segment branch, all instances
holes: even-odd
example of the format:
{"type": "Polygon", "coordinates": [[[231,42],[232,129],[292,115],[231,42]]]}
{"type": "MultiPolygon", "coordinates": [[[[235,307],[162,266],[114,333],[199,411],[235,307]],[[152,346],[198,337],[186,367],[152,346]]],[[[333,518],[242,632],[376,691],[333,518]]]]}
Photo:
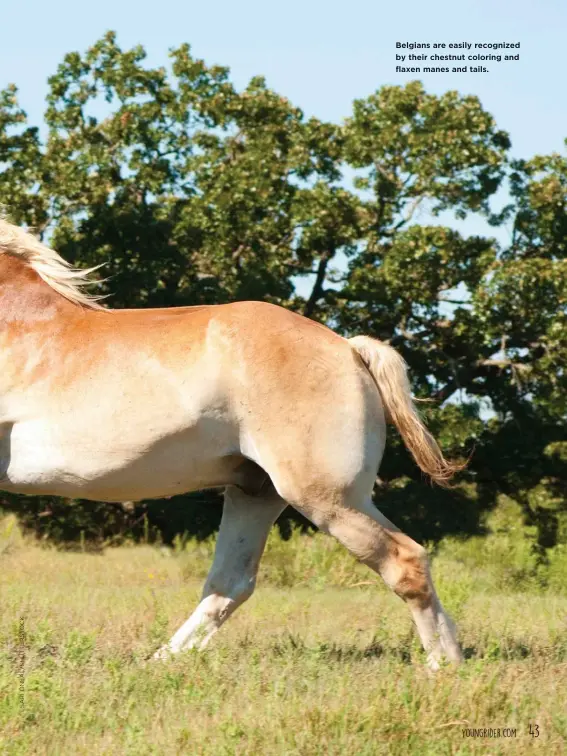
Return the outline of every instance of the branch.
{"type": "Polygon", "coordinates": [[[532,370],[532,366],[521,363],[515,363],[511,360],[484,359],[477,361],[476,365],[479,367],[496,367],[502,370],[507,367],[510,367],[512,372],[511,380],[511,384],[522,388],[522,375],[529,374],[532,370]]]}
{"type": "Polygon", "coordinates": [[[303,267],[299,262],[291,261],[289,262],[285,262],[282,264],[291,269],[295,274],[300,275],[314,275],[317,273],[317,269],[314,269],[310,267],[303,267]]]}
{"type": "Polygon", "coordinates": [[[487,366],[488,367],[498,367],[502,369],[506,367],[510,367],[515,371],[527,373],[531,371],[532,367],[523,363],[515,363],[511,360],[485,359],[476,361],[476,365],[479,367],[487,366]]]}
{"type": "Polygon", "coordinates": [[[459,385],[456,379],[451,379],[447,384],[433,395],[433,399],[441,404],[447,400],[455,391],[459,389],[459,385]]]}
{"type": "Polygon", "coordinates": [[[327,253],[320,258],[316,275],[316,279],[310,296],[306,303],[303,313],[304,317],[311,317],[319,300],[324,292],[323,288],[327,267],[332,256],[332,254],[327,253]]]}
{"type": "Polygon", "coordinates": [[[432,329],[428,328],[421,331],[413,333],[414,332],[408,332],[405,327],[405,319],[395,327],[398,329],[399,333],[390,338],[388,342],[390,345],[396,347],[402,344],[404,339],[414,342],[417,341],[425,336],[430,335],[432,329]]]}
{"type": "MultiPolygon", "coordinates": [[[[490,359],[485,359],[477,360],[474,364],[475,368],[489,367],[494,367],[502,369],[506,367],[511,367],[515,378],[518,378],[521,373],[529,373],[532,369],[530,365],[526,365],[522,363],[515,363],[510,360],[506,360],[490,359]]],[[[457,390],[463,386],[456,377],[449,380],[444,387],[443,387],[433,395],[433,398],[440,403],[444,402],[457,390]]],[[[475,372],[466,375],[467,379],[474,377],[475,372]]]]}
{"type": "Polygon", "coordinates": [[[395,225],[393,229],[394,232],[398,230],[403,226],[407,224],[412,218],[415,212],[419,206],[423,199],[423,195],[414,200],[405,218],[404,218],[395,225]]]}

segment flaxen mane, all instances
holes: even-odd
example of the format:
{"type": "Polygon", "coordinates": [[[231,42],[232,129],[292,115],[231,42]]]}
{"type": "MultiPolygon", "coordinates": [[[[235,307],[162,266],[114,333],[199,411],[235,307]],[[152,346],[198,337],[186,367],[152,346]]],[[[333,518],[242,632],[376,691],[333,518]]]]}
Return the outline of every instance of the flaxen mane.
{"type": "Polygon", "coordinates": [[[94,283],[88,276],[100,266],[83,270],[74,268],[56,252],[45,245],[29,232],[0,218],[0,253],[9,254],[20,258],[40,276],[50,287],[68,300],[78,305],[91,309],[103,309],[99,301],[102,297],[89,294],[82,289],[94,283]]]}

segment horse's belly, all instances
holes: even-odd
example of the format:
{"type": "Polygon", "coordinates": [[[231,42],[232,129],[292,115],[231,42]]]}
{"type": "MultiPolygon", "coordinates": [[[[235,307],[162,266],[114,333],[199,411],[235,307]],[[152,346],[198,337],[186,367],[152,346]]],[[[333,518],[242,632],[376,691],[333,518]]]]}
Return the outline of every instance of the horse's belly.
{"type": "Polygon", "coordinates": [[[51,429],[48,424],[35,421],[15,425],[0,441],[0,489],[20,493],[52,495],[108,501],[138,500],[142,498],[155,498],[226,484],[236,459],[229,429],[216,428],[216,432],[210,435],[202,424],[137,443],[120,434],[106,438],[78,435],[68,440],[62,437],[61,428],[51,429]]]}

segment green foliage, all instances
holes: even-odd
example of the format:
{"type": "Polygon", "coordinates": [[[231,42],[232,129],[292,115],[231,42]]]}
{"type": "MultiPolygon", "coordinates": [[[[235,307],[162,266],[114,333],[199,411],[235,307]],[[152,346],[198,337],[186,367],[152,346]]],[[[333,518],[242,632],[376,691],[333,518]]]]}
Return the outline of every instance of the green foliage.
{"type": "MultiPolygon", "coordinates": [[[[44,141],[19,108],[14,84],[0,92],[0,201],[15,222],[31,224],[68,259],[79,266],[104,263],[106,279],[97,285],[113,307],[168,306],[259,299],[275,302],[326,323],[345,335],[363,332],[389,341],[407,359],[416,396],[435,400],[423,413],[449,455],[465,457],[474,449],[469,469],[453,494],[429,490],[397,438],[390,437],[376,498],[381,508],[416,537],[433,540],[446,533],[483,533],[483,518],[503,492],[520,505],[524,523],[538,532],[534,554],[544,563],[547,551],[566,533],[567,462],[562,449],[566,416],[567,302],[567,157],[557,154],[509,162],[510,140],[475,96],[427,94],[420,82],[384,87],[353,105],[352,116],[339,126],[308,117],[256,76],[241,92],[231,83],[229,70],[195,58],[187,44],[170,51],[170,67],[148,68],[142,46],[123,51],[110,31],[83,54],[70,52],[49,80],[44,141]],[[477,212],[495,226],[507,222],[513,230],[509,244],[500,247],[492,238],[465,236],[447,227],[416,224],[418,210],[436,215],[449,210],[460,219],[477,212]],[[498,214],[491,209],[491,196],[507,182],[512,202],[498,214]],[[308,275],[313,285],[307,297],[296,294],[297,279],[308,275]],[[347,258],[346,271],[333,268],[334,260],[347,258]],[[488,404],[495,412],[488,422],[480,411],[488,404]]],[[[78,501],[64,511],[62,502],[6,497],[4,505],[19,508],[28,527],[63,542],[79,536],[98,543],[128,535],[172,541],[176,533],[193,532],[207,538],[218,521],[217,498],[204,495],[137,504],[133,511],[78,501]]]]}

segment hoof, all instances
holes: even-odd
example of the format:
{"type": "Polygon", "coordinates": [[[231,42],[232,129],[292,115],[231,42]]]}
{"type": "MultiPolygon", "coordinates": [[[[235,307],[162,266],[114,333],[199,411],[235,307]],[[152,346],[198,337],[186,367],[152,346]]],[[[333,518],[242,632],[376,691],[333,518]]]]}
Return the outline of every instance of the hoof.
{"type": "Polygon", "coordinates": [[[439,671],[441,668],[440,662],[435,654],[431,653],[427,655],[427,667],[429,671],[434,673],[439,671]]]}
{"type": "Polygon", "coordinates": [[[168,646],[163,646],[154,653],[151,658],[153,660],[157,660],[164,661],[171,657],[173,653],[168,646]]]}
{"type": "Polygon", "coordinates": [[[442,653],[430,652],[427,657],[427,666],[430,671],[434,673],[442,669],[454,669],[460,665],[464,659],[461,652],[458,654],[454,653],[450,655],[442,653]]]}

